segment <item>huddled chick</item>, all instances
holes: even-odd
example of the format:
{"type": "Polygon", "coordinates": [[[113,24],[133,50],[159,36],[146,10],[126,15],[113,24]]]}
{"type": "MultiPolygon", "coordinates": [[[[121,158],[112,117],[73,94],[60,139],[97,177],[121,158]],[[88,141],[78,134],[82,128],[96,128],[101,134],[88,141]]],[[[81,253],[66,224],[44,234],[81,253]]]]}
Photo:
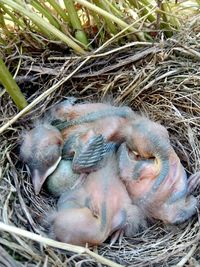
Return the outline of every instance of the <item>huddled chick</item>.
{"type": "Polygon", "coordinates": [[[61,195],[58,202],[58,210],[52,217],[51,226],[52,234],[57,240],[77,245],[84,245],[87,243],[91,245],[97,245],[102,243],[113,233],[119,235],[123,230],[126,236],[132,236],[142,228],[146,227],[146,221],[143,212],[137,206],[132,203],[124,184],[119,177],[116,156],[113,152],[106,156],[106,162],[104,166],[98,170],[87,175],[85,181],[74,190],[68,190],[61,195]]]}
{"type": "Polygon", "coordinates": [[[124,182],[132,200],[143,208],[148,216],[161,220],[166,223],[174,224],[183,222],[190,218],[195,213],[198,204],[196,198],[188,194],[188,183],[186,173],[178,157],[170,143],[168,132],[162,125],[141,117],[140,120],[132,121],[127,131],[125,142],[120,148],[118,152],[119,158],[120,177],[124,182]]]}

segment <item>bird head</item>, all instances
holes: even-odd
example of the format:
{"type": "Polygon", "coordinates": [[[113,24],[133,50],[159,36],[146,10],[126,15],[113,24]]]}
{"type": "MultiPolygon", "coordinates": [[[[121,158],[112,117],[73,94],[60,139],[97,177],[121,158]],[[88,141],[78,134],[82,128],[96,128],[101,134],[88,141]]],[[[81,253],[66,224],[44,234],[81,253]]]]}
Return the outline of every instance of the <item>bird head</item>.
{"type": "Polygon", "coordinates": [[[63,144],[62,136],[58,130],[52,126],[47,124],[42,124],[37,126],[31,130],[25,133],[23,137],[23,141],[20,150],[20,154],[22,159],[28,166],[30,170],[31,174],[32,181],[35,193],[38,194],[40,191],[42,186],[46,179],[56,168],[61,158],[61,155],[63,144]]]}

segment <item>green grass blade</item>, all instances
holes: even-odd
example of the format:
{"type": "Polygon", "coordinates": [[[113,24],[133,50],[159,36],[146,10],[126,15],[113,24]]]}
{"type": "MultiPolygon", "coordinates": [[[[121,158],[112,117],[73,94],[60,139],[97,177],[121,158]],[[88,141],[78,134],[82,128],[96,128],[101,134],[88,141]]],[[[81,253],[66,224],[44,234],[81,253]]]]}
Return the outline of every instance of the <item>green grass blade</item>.
{"type": "Polygon", "coordinates": [[[73,0],[64,0],[64,3],[66,8],[68,12],[68,15],[70,19],[70,21],[75,32],[75,38],[79,41],[85,45],[88,45],[89,43],[86,35],[82,27],[81,22],[79,18],[73,2],[73,0]]]}
{"type": "MultiPolygon", "coordinates": [[[[104,17],[105,23],[106,23],[110,33],[114,34],[115,35],[117,34],[117,30],[111,20],[106,17],[104,17]]],[[[93,0],[96,5],[103,10],[107,9],[106,8],[105,5],[106,4],[101,1],[97,0],[93,0]]]]}
{"type": "Polygon", "coordinates": [[[54,9],[57,13],[65,22],[69,22],[69,18],[68,16],[58,3],[54,0],[48,0],[48,2],[54,9]]]}
{"type": "MultiPolygon", "coordinates": [[[[129,0],[130,4],[134,6],[134,7],[139,10],[137,10],[138,14],[140,14],[141,17],[146,15],[149,12],[147,8],[146,9],[147,5],[151,10],[153,8],[151,4],[150,6],[150,2],[149,4],[148,1],[145,0],[141,1],[133,0],[129,0]]],[[[154,22],[156,21],[156,17],[152,14],[149,14],[147,17],[147,18],[150,22],[154,22]]]]}
{"type": "Polygon", "coordinates": [[[0,9],[1,7],[3,11],[9,16],[10,16],[11,20],[15,23],[14,24],[23,28],[25,26],[23,22],[16,17],[11,11],[2,4],[0,2],[0,9]]]}
{"type": "Polygon", "coordinates": [[[123,12],[117,8],[117,5],[116,4],[118,3],[112,2],[112,4],[110,0],[104,0],[104,5],[105,3],[108,7],[109,5],[110,10],[112,10],[113,14],[119,16],[119,17],[123,17],[123,12]]]}
{"type": "Polygon", "coordinates": [[[6,36],[9,38],[13,35],[12,34],[8,29],[5,23],[4,16],[2,12],[0,12],[0,27],[6,36]]]}
{"type": "Polygon", "coordinates": [[[143,41],[145,40],[143,36],[143,34],[139,33],[138,34],[138,30],[131,26],[130,28],[128,24],[121,19],[106,11],[93,4],[92,4],[85,0],[76,0],[76,2],[97,13],[105,18],[107,18],[111,21],[114,22],[119,25],[122,29],[127,28],[128,30],[129,31],[134,32],[135,36],[136,35],[139,40],[143,41]]]}
{"type": "Polygon", "coordinates": [[[58,29],[62,28],[61,27],[59,23],[57,21],[51,14],[49,11],[50,10],[45,9],[37,0],[34,0],[29,3],[44,16],[45,16],[52,25],[58,29]]]}
{"type": "Polygon", "coordinates": [[[13,78],[1,57],[0,59],[0,81],[7,91],[13,100],[16,105],[20,110],[27,106],[28,104],[20,89],[13,78]]]}
{"type": "Polygon", "coordinates": [[[60,40],[64,42],[73,49],[80,54],[85,54],[85,51],[76,43],[67,36],[52,25],[51,25],[46,21],[38,15],[36,13],[32,12],[24,7],[23,4],[19,4],[11,0],[1,0],[1,2],[7,5],[8,5],[25,16],[29,17],[37,26],[41,27],[47,31],[52,34],[60,40]]]}

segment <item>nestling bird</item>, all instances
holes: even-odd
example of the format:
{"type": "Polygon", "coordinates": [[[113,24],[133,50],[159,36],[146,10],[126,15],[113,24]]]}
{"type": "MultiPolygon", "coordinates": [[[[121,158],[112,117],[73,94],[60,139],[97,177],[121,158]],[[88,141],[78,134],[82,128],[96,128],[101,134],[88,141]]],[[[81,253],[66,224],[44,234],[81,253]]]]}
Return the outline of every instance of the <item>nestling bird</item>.
{"type": "Polygon", "coordinates": [[[144,227],[146,225],[146,221],[144,215],[137,206],[132,204],[125,187],[118,175],[118,168],[115,154],[110,154],[106,156],[106,164],[98,170],[89,174],[82,185],[74,190],[69,190],[62,194],[58,202],[58,210],[52,217],[51,215],[52,234],[54,238],[60,241],[83,246],[87,243],[91,245],[97,245],[102,243],[111,235],[115,232],[118,236],[123,230],[127,236],[131,236],[138,231],[140,227],[144,227]]]}
{"type": "Polygon", "coordinates": [[[119,160],[120,176],[125,184],[133,203],[137,203],[141,208],[145,210],[146,214],[153,218],[162,220],[166,223],[170,223],[174,224],[183,222],[192,216],[196,212],[197,202],[196,198],[192,196],[188,196],[188,187],[186,173],[178,157],[170,144],[169,137],[166,129],[162,126],[145,118],[141,119],[141,120],[133,122],[127,130],[125,141],[127,142],[121,145],[118,152],[119,160]]]}
{"type": "MultiPolygon", "coordinates": [[[[28,166],[30,170],[31,174],[32,181],[35,193],[39,194],[40,190],[46,179],[50,174],[52,174],[58,165],[61,159],[63,146],[64,144],[62,136],[59,130],[58,130],[50,124],[51,120],[51,116],[52,110],[47,115],[45,114],[44,118],[38,122],[32,130],[28,131],[22,135],[23,140],[20,149],[20,155],[22,159],[28,166]]],[[[67,100],[63,102],[65,102],[64,106],[72,106],[75,101],[74,97],[67,100]]],[[[63,168],[60,166],[59,171],[63,168]]]]}
{"type": "Polygon", "coordinates": [[[130,113],[134,113],[133,112],[130,108],[126,107],[117,107],[110,105],[112,104],[100,103],[85,103],[75,104],[76,99],[72,97],[57,104],[53,107],[50,110],[45,119],[52,123],[54,125],[55,123],[60,130],[61,130],[70,126],[75,126],[82,123],[90,123],[95,121],[98,119],[104,118],[110,116],[116,116],[127,117],[130,113]]]}
{"type": "Polygon", "coordinates": [[[50,125],[46,124],[38,124],[35,128],[25,133],[23,137],[23,141],[20,150],[20,154],[22,159],[28,166],[30,170],[31,174],[32,181],[35,193],[37,194],[39,193],[44,182],[49,175],[55,170],[59,163],[61,159],[63,144],[63,140],[60,132],[54,127],[50,125]]]}

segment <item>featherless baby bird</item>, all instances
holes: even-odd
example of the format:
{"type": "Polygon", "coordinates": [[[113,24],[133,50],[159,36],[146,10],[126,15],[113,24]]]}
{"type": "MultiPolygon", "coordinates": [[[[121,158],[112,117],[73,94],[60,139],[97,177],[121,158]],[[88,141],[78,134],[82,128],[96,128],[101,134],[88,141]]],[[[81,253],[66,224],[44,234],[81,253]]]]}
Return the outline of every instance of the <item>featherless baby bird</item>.
{"type": "Polygon", "coordinates": [[[131,236],[142,228],[146,226],[146,220],[141,210],[137,206],[132,204],[131,200],[123,183],[120,179],[118,173],[118,165],[115,153],[110,152],[106,157],[106,164],[98,170],[89,174],[82,185],[73,190],[69,190],[62,194],[58,202],[58,210],[51,216],[51,235],[56,239],[60,241],[83,246],[87,243],[91,245],[98,245],[105,241],[110,235],[113,235],[113,243],[116,239],[123,231],[127,236],[131,236]]]}
{"type": "MultiPolygon", "coordinates": [[[[120,111],[116,112],[112,107],[104,113],[105,107],[102,106],[103,111],[99,110],[92,113],[88,113],[82,116],[78,115],[74,118],[69,116],[69,125],[74,125],[63,129],[65,136],[75,133],[78,127],[74,126],[79,122],[87,129],[94,129],[94,132],[99,133],[104,137],[105,141],[112,141],[119,145],[123,141],[126,143],[120,147],[120,167],[122,180],[127,184],[127,189],[133,200],[140,204],[142,208],[146,207],[146,211],[151,217],[162,220],[167,223],[180,223],[190,218],[196,211],[198,204],[196,198],[188,195],[188,184],[185,171],[178,157],[170,144],[168,132],[163,126],[144,117],[140,116],[129,110],[120,111]],[[138,161],[134,158],[136,154],[142,159],[138,161]],[[153,202],[153,206],[149,204],[153,202]],[[105,114],[109,114],[107,117],[105,114]]],[[[81,160],[77,156],[77,163],[81,160]]],[[[84,104],[83,109],[87,106],[84,104]]],[[[88,159],[92,155],[88,155],[88,159]]],[[[76,106],[72,108],[75,110],[76,106]]],[[[190,178],[190,185],[192,183],[190,178]]],[[[81,109],[81,105],[78,107],[81,109]]]]}
{"type": "MultiPolygon", "coordinates": [[[[104,137],[100,134],[96,134],[93,129],[85,127],[86,125],[70,136],[66,133],[60,133],[60,131],[50,124],[52,121],[66,119],[68,114],[74,118],[75,118],[87,111],[89,106],[89,111],[101,108],[102,110],[106,107],[110,107],[109,105],[98,103],[96,104],[76,105],[78,111],[75,117],[69,112],[70,108],[75,107],[73,104],[75,100],[74,98],[69,98],[68,100],[64,101],[52,108],[48,114],[31,130],[26,132],[23,136],[23,141],[20,150],[21,158],[29,167],[31,173],[32,181],[35,193],[39,194],[41,188],[48,176],[52,174],[56,169],[57,165],[60,168],[51,177],[47,186],[53,194],[60,194],[59,191],[61,188],[64,181],[67,183],[77,177],[73,172],[73,176],[67,174],[64,178],[57,181],[55,177],[58,177],[61,172],[63,178],[63,170],[71,172],[70,168],[66,167],[71,163],[63,164],[59,165],[61,158],[68,160],[73,160],[73,171],[81,173],[93,171],[99,168],[99,162],[101,162],[105,155],[113,146],[113,145],[105,143],[104,137]]],[[[74,128],[79,128],[78,126],[74,128]]]]}
{"type": "Polygon", "coordinates": [[[71,101],[64,101],[54,107],[51,111],[51,121],[57,119],[56,126],[60,129],[61,133],[54,127],[47,124],[39,125],[24,136],[24,140],[21,147],[21,156],[30,168],[34,187],[36,194],[38,194],[45,180],[57,167],[61,158],[72,159],[71,165],[61,164],[57,171],[52,176],[49,183],[49,189],[59,195],[63,190],[63,180],[67,188],[73,184],[77,176],[76,172],[82,173],[88,173],[99,169],[103,166],[99,164],[110,150],[124,142],[119,151],[120,158],[119,163],[122,180],[125,182],[127,189],[134,202],[140,203],[140,207],[145,208],[147,213],[154,217],[170,223],[176,223],[184,221],[194,214],[196,210],[197,200],[192,196],[187,196],[188,188],[186,175],[179,159],[170,144],[167,130],[162,126],[136,114],[130,109],[126,107],[117,108],[107,104],[96,103],[72,105],[71,101]],[[138,161],[135,153],[142,159],[138,161]],[[66,175],[59,175],[65,170],[66,175]],[[149,205],[152,201],[155,205],[149,205]],[[172,209],[175,211],[173,216],[172,209]]]}
{"type": "Polygon", "coordinates": [[[120,147],[118,152],[119,160],[120,175],[125,184],[133,203],[137,203],[145,212],[145,214],[156,219],[159,219],[166,223],[176,224],[181,223],[190,218],[196,211],[198,205],[197,200],[194,196],[189,195],[188,184],[186,173],[176,153],[170,144],[168,133],[164,127],[157,123],[151,121],[146,118],[140,118],[139,120],[135,120],[126,130],[127,131],[125,141],[120,147]]]}

